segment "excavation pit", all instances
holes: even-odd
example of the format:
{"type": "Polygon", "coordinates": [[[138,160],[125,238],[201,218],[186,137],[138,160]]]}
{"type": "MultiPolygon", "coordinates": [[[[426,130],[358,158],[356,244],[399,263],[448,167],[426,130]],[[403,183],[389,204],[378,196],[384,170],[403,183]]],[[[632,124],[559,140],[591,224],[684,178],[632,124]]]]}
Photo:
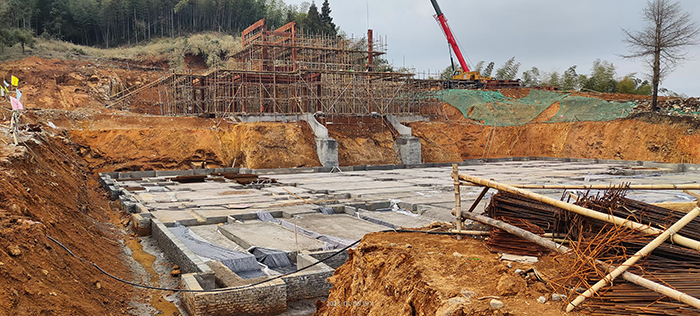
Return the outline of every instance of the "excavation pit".
{"type": "MultiPolygon", "coordinates": [[[[290,169],[278,169],[276,174],[265,169],[266,176],[277,180],[257,188],[241,185],[230,179],[221,180],[210,177],[199,183],[175,183],[166,178],[179,175],[174,170],[166,176],[149,176],[142,173],[102,174],[104,186],[118,196],[123,205],[140,212],[133,215],[140,228],[150,224],[151,233],[168,259],[182,268],[182,285],[188,289],[215,289],[219,292],[183,293],[183,305],[193,315],[234,315],[238,314],[263,315],[284,313],[289,303],[309,299],[325,299],[331,286],[325,280],[348,258],[345,251],[328,259],[333,254],[368,233],[403,227],[424,227],[435,221],[453,221],[454,195],[450,164],[428,164],[407,169],[393,166],[378,168],[363,166],[365,170],[328,173],[290,169]],[[237,264],[218,264],[223,260],[219,252],[235,251],[259,269],[239,269],[237,264]],[[192,233],[198,244],[211,244],[210,251],[202,251],[173,230],[186,229],[192,233]],[[260,284],[239,288],[278,276],[282,277],[260,284]],[[277,266],[271,262],[289,262],[284,266],[277,266]],[[311,268],[295,272],[314,263],[311,268]]],[[[674,165],[632,161],[602,161],[528,157],[483,161],[473,160],[460,163],[460,172],[511,183],[532,184],[687,183],[693,183],[697,180],[696,165],[674,165]],[[611,174],[611,170],[638,167],[663,168],[663,172],[628,175],[611,174]]],[[[630,192],[631,197],[648,202],[673,201],[677,202],[690,201],[690,197],[679,191],[657,191],[645,190],[630,192]]],[[[467,187],[461,189],[462,207],[467,209],[480,193],[481,187],[467,187]]],[[[560,199],[561,190],[536,190],[541,194],[560,199]]],[[[487,194],[474,211],[482,213],[491,195],[487,194]]],[[[192,170],[183,170],[182,174],[192,174],[192,170]]]]}

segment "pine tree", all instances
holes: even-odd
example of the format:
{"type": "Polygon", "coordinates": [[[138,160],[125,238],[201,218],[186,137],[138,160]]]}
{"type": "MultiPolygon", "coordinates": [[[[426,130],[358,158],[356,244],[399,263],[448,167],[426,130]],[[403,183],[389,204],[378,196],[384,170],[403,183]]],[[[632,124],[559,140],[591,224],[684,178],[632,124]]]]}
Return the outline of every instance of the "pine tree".
{"type": "Polygon", "coordinates": [[[321,22],[323,23],[324,33],[334,36],[337,35],[336,26],[332,21],[332,17],[330,15],[331,11],[330,6],[328,0],[324,0],[321,11],[321,22]]]}

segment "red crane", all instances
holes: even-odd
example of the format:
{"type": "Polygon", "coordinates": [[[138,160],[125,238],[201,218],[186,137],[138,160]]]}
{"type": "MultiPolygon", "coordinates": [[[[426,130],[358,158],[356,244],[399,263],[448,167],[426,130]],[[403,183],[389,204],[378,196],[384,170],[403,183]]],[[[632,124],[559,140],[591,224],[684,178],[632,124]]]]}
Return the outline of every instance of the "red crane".
{"type": "Polygon", "coordinates": [[[430,0],[436,12],[435,18],[439,22],[452,49],[455,53],[457,57],[464,72],[470,72],[469,68],[457,43],[444,15],[441,10],[436,0],[430,0]]]}

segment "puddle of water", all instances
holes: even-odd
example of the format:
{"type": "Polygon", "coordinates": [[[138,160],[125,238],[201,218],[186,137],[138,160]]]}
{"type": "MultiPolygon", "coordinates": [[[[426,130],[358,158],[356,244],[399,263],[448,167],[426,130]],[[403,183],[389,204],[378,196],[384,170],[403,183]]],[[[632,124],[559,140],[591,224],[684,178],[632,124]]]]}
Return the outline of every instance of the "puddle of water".
{"type": "MultiPolygon", "coordinates": [[[[138,239],[126,239],[126,245],[131,249],[133,257],[146,271],[151,277],[150,282],[152,286],[160,286],[159,276],[153,267],[156,257],[144,251],[142,246],[138,239]]],[[[181,315],[177,307],[177,306],[163,297],[161,291],[154,290],[151,296],[150,305],[164,315],[181,315]]]]}

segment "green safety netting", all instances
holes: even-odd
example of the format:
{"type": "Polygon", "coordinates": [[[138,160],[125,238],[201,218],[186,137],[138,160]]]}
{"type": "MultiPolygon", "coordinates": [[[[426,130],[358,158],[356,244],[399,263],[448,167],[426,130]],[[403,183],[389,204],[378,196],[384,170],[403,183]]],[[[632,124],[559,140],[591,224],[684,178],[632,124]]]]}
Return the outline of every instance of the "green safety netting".
{"type": "Polygon", "coordinates": [[[458,89],[431,92],[431,96],[447,103],[459,109],[465,117],[494,126],[508,126],[525,124],[534,121],[559,122],[582,121],[607,121],[627,116],[636,104],[636,102],[611,102],[600,99],[577,96],[570,96],[569,94],[551,91],[531,90],[528,96],[518,99],[509,98],[497,91],[490,91],[458,89]],[[553,108],[544,113],[551,105],[553,108]],[[557,110],[555,103],[559,102],[557,110]]]}

